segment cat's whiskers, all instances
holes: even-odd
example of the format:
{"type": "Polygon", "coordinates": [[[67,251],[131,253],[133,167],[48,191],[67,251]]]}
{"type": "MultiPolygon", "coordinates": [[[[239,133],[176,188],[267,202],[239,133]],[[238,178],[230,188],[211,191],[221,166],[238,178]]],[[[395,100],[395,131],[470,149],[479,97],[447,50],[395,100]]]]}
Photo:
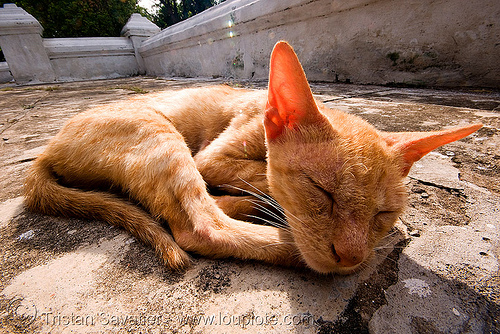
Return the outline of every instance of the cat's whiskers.
{"type": "Polygon", "coordinates": [[[255,194],[255,196],[262,200],[264,198],[267,203],[271,205],[279,211],[283,211],[283,209],[275,199],[266,193],[256,187],[249,182],[239,177],[240,181],[241,181],[253,189],[261,195],[257,196],[257,193],[253,192],[249,192],[252,194],[255,194]]]}
{"type": "Polygon", "coordinates": [[[398,229],[394,229],[393,231],[380,239],[377,246],[373,248],[375,252],[376,251],[388,249],[396,249],[396,244],[400,241],[398,240],[393,238],[396,233],[398,233],[398,229]],[[382,244],[380,244],[384,241],[388,241],[386,243],[382,244]]]}
{"type": "Polygon", "coordinates": [[[383,251],[389,249],[394,249],[395,243],[388,243],[386,244],[374,247],[373,249],[376,253],[377,252],[383,251]]]}
{"type": "MultiPolygon", "coordinates": [[[[246,201],[251,202],[249,203],[253,204],[256,209],[257,210],[270,216],[275,219],[279,222],[283,224],[283,227],[288,227],[288,223],[285,218],[281,216],[277,213],[260,204],[259,201],[247,199],[246,201]]],[[[260,200],[261,203],[268,204],[270,203],[260,200]]]]}
{"type": "Polygon", "coordinates": [[[382,240],[392,236],[399,231],[397,230],[399,229],[394,228],[390,231],[389,232],[389,233],[380,239],[382,240]]]}
{"type": "Polygon", "coordinates": [[[369,270],[373,272],[377,271],[377,268],[380,264],[378,260],[378,259],[382,258],[382,259],[386,258],[386,255],[374,251],[370,253],[370,254],[360,265],[359,269],[362,270],[369,270]]]}
{"type": "Polygon", "coordinates": [[[253,204],[256,210],[265,214],[275,219],[275,221],[268,220],[262,217],[251,215],[246,215],[247,217],[259,220],[269,224],[278,228],[286,229],[292,231],[293,229],[288,223],[286,219],[282,215],[285,210],[270,196],[261,191],[246,181],[240,178],[241,181],[253,188],[261,194],[232,185],[223,185],[230,188],[252,196],[256,198],[255,200],[245,199],[249,202],[253,204]],[[266,204],[275,209],[278,212],[274,212],[270,209],[261,204],[266,204]]]}
{"type": "Polygon", "coordinates": [[[246,215],[247,217],[257,219],[264,222],[276,227],[279,228],[287,230],[290,232],[297,231],[297,229],[289,224],[287,220],[283,217],[278,215],[267,208],[261,205],[259,205],[256,201],[246,200],[251,202],[256,205],[255,209],[274,218],[276,220],[268,220],[262,217],[251,215],[246,215]]]}
{"type": "Polygon", "coordinates": [[[373,273],[378,272],[380,263],[379,262],[378,264],[375,258],[370,261],[366,261],[361,264],[360,267],[361,270],[368,270],[373,273]]]}
{"type": "Polygon", "coordinates": [[[378,251],[380,251],[388,249],[394,250],[395,249],[404,249],[407,247],[403,246],[391,246],[389,245],[385,247],[379,247],[375,250],[378,251]]]}
{"type": "Polygon", "coordinates": [[[359,266],[359,270],[362,271],[369,269],[370,271],[374,271],[376,268],[376,267],[373,262],[372,264],[372,259],[370,258],[362,262],[359,266]]]}
{"type": "Polygon", "coordinates": [[[278,228],[288,229],[290,227],[286,226],[283,226],[281,223],[263,218],[258,216],[252,215],[248,215],[247,213],[246,217],[261,221],[268,224],[278,228]]]}
{"type": "MultiPolygon", "coordinates": [[[[260,193],[260,195],[255,192],[253,192],[249,190],[243,189],[243,188],[228,184],[222,185],[224,186],[232,189],[237,190],[243,193],[248,194],[257,198],[264,202],[265,202],[271,205],[274,203],[271,202],[273,202],[279,205],[273,198],[252,185],[246,181],[240,178],[239,178],[242,182],[248,185],[260,193]]],[[[273,206],[277,208],[275,205],[273,205],[273,206]]],[[[278,207],[281,208],[281,206],[278,207]]]]}
{"type": "Polygon", "coordinates": [[[397,260],[387,256],[381,255],[381,256],[383,259],[382,263],[384,261],[389,261],[393,264],[397,265],[397,260]]]}
{"type": "MultiPolygon", "coordinates": [[[[259,197],[259,199],[263,200],[268,204],[275,208],[277,211],[285,213],[288,218],[292,218],[299,223],[302,223],[302,220],[285,208],[282,207],[274,198],[260,190],[250,183],[241,178],[239,179],[246,184],[260,193],[263,198],[261,198],[258,196],[255,197],[259,197]]],[[[289,226],[288,222],[287,223],[289,226]]]]}
{"type": "MultiPolygon", "coordinates": [[[[255,192],[248,190],[232,185],[225,185],[231,188],[253,196],[257,198],[263,202],[269,205],[279,212],[284,213],[288,218],[295,219],[298,223],[302,223],[302,220],[296,216],[288,210],[284,208],[272,197],[259,189],[247,181],[240,177],[239,180],[255,190],[255,192]]],[[[285,220],[284,220],[289,227],[291,225],[285,220]]],[[[281,218],[280,221],[283,221],[281,218]]]]}
{"type": "Polygon", "coordinates": [[[379,245],[381,242],[391,238],[398,232],[398,230],[395,230],[382,237],[378,242],[379,245]]]}

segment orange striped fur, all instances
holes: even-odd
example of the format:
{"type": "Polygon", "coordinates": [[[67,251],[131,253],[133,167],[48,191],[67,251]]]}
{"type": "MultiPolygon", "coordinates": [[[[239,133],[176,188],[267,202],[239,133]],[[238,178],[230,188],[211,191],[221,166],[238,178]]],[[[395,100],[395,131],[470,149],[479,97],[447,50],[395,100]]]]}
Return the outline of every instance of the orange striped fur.
{"type": "Polygon", "coordinates": [[[282,265],[306,265],[319,272],[351,273],[368,258],[373,248],[387,233],[404,207],[406,195],[402,180],[414,162],[434,148],[465,136],[478,129],[480,125],[428,134],[418,133],[389,134],[378,131],[360,118],[323,107],[314,100],[297,57],[288,44],[281,42],[276,45],[271,58],[269,91],[244,90],[221,86],[155,93],[91,109],[72,118],[50,142],[45,152],[36,159],[27,176],[25,190],[25,203],[30,210],[47,214],[99,219],[124,228],[139,239],[153,247],[169,268],[182,269],[189,265],[190,259],[186,251],[212,257],[233,257],[259,260],[282,265]],[[280,228],[241,221],[248,215],[260,212],[248,199],[246,191],[269,194],[282,206],[289,226],[280,228]],[[217,196],[210,196],[206,186],[217,196]]]}

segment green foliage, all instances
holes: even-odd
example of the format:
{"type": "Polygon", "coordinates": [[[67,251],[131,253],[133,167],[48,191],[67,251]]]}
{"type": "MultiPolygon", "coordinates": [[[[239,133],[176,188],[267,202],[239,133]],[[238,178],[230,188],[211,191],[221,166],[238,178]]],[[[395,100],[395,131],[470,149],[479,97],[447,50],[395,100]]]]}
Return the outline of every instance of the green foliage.
{"type": "Polygon", "coordinates": [[[183,0],[180,4],[182,16],[184,20],[185,19],[203,11],[206,9],[211,7],[217,3],[217,1],[211,0],[183,0]]]}
{"type": "Polygon", "coordinates": [[[153,16],[153,20],[160,28],[164,28],[188,18],[224,1],[226,0],[158,0],[159,6],[158,12],[153,16]]]}
{"type": "Polygon", "coordinates": [[[137,5],[138,0],[16,0],[0,0],[0,6],[6,3],[14,3],[25,10],[32,15],[40,22],[44,29],[43,37],[89,37],[112,36],[119,36],[122,28],[126,23],[131,14],[141,10],[137,5]]]}
{"type": "Polygon", "coordinates": [[[58,37],[93,37],[118,36],[132,13],[137,12],[156,23],[161,28],[165,28],[199,13],[226,0],[156,0],[158,11],[152,14],[137,5],[138,0],[0,0],[0,7],[7,3],[14,3],[25,10],[36,18],[44,28],[43,37],[47,38],[58,37]]]}
{"type": "Polygon", "coordinates": [[[181,21],[180,10],[178,3],[174,0],[159,0],[159,9],[157,13],[154,18],[154,22],[161,28],[165,28],[166,27],[174,24],[181,21]]]}

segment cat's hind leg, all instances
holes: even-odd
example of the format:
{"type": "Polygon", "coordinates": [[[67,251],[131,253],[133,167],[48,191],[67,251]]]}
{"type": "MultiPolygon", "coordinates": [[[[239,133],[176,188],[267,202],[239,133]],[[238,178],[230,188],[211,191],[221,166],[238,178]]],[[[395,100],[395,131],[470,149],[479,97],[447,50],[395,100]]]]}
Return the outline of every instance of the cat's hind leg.
{"type": "Polygon", "coordinates": [[[143,143],[137,142],[134,148],[141,154],[129,153],[141,157],[125,165],[137,171],[138,175],[127,184],[126,190],[155,216],[159,216],[167,221],[177,243],[185,250],[212,257],[232,257],[261,260],[272,263],[291,265],[300,263],[299,254],[289,230],[253,224],[229,218],[218,206],[216,202],[209,194],[206,188],[206,184],[198,170],[190,151],[180,135],[166,124],[154,130],[154,143],[150,140],[143,143]]]}

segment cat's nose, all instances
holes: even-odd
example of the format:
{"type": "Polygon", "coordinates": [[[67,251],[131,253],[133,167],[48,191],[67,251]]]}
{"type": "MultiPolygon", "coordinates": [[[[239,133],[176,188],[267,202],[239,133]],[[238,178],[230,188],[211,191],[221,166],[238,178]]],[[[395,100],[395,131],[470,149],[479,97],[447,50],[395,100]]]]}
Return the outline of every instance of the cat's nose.
{"type": "Polygon", "coordinates": [[[356,252],[353,252],[348,250],[344,251],[338,247],[336,248],[334,244],[332,244],[331,249],[333,256],[334,259],[339,266],[346,267],[352,267],[357,265],[363,261],[364,257],[362,254],[356,254],[356,252]]]}

